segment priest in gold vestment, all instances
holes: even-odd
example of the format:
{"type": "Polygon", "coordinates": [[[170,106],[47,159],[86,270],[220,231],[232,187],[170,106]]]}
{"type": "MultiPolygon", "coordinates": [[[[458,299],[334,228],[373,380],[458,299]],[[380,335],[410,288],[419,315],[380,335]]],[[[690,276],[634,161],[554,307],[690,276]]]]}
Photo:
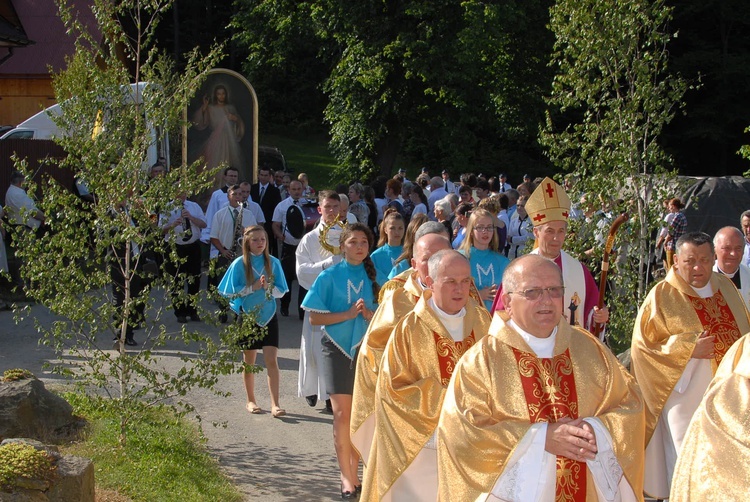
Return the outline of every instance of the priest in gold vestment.
{"type": "Polygon", "coordinates": [[[425,288],[425,281],[428,274],[428,260],[434,253],[451,247],[443,225],[436,222],[427,222],[418,229],[410,268],[386,283],[381,289],[378,308],[373,317],[360,347],[356,368],[350,429],[352,443],[366,465],[375,428],[374,401],[376,383],[384,348],[398,322],[413,309],[425,288]],[[430,233],[430,228],[437,229],[437,233],[430,233]]]}
{"type": "Polygon", "coordinates": [[[487,334],[490,322],[490,315],[470,293],[472,281],[469,261],[454,249],[436,252],[429,260],[429,272],[426,282],[429,289],[425,291],[412,312],[400,321],[386,345],[377,382],[375,401],[376,428],[363,483],[362,500],[435,501],[437,496],[437,455],[434,435],[445,390],[455,365],[466,350],[487,334]]]}
{"type": "Polygon", "coordinates": [[[676,467],[671,491],[670,502],[700,502],[739,501],[748,499],[747,491],[750,484],[750,388],[750,336],[746,334],[728,350],[721,364],[689,426],[676,467]]]}
{"type": "Polygon", "coordinates": [[[646,407],[646,455],[644,489],[646,494],[655,498],[668,498],[675,464],[689,423],[702,398],[724,354],[741,335],[750,331],[750,320],[745,304],[731,280],[713,271],[714,257],[713,243],[709,235],[699,232],[684,233],[676,243],[673,268],[669,270],[666,278],[651,290],[640,309],[635,323],[631,349],[632,371],[641,389],[646,407]]]}
{"type": "Polygon", "coordinates": [[[504,311],[495,313],[488,335],[465,353],[455,369],[445,397],[438,425],[439,501],[447,501],[615,501],[642,500],[643,438],[644,433],[643,402],[635,381],[609,350],[589,333],[578,327],[571,326],[563,316],[563,277],[555,263],[539,255],[525,255],[511,262],[503,277],[504,311]]]}

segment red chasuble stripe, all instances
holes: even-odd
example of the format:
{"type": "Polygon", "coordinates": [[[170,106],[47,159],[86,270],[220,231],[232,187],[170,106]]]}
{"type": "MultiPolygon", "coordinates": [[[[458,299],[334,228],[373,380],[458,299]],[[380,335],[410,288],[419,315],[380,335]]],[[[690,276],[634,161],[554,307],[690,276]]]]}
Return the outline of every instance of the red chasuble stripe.
{"type": "Polygon", "coordinates": [[[475,344],[475,339],[473,330],[470,335],[462,341],[455,342],[451,339],[446,338],[435,332],[433,333],[436,344],[436,348],[440,370],[441,382],[443,386],[447,386],[458,361],[468,348],[475,344]]]}
{"type": "Polygon", "coordinates": [[[697,314],[704,329],[708,331],[708,334],[716,337],[714,342],[715,360],[718,366],[727,351],[735,341],[739,339],[742,334],[739,330],[733,314],[721,292],[721,290],[711,297],[703,299],[701,298],[691,297],[692,306],[697,314]]]}
{"type": "MultiPolygon", "coordinates": [[[[530,423],[545,422],[554,423],[564,417],[578,418],[578,401],[571,359],[568,350],[552,358],[538,358],[535,354],[523,352],[513,348],[528,408],[530,423]]],[[[562,456],[557,456],[556,502],[570,501],[581,502],[586,500],[586,463],[575,461],[562,456]]]]}

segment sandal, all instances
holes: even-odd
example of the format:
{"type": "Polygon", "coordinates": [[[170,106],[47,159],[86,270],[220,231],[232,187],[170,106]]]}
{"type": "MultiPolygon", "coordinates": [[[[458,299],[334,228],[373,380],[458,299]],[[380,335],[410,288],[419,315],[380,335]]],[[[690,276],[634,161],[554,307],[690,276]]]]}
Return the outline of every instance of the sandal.
{"type": "Polygon", "coordinates": [[[260,414],[262,413],[262,409],[253,402],[248,402],[246,405],[246,410],[252,414],[260,414]]]}
{"type": "Polygon", "coordinates": [[[272,415],[274,418],[278,418],[282,417],[286,415],[286,411],[283,409],[279,407],[274,407],[272,411],[272,415]]]}

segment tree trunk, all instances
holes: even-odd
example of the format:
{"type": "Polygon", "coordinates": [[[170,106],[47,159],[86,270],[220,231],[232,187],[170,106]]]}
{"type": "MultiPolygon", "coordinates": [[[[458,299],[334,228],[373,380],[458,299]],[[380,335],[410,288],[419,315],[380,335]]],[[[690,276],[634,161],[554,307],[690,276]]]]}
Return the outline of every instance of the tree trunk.
{"type": "Polygon", "coordinates": [[[400,136],[396,133],[390,133],[378,141],[376,148],[375,164],[379,167],[379,174],[390,177],[398,154],[400,150],[400,136]]]}

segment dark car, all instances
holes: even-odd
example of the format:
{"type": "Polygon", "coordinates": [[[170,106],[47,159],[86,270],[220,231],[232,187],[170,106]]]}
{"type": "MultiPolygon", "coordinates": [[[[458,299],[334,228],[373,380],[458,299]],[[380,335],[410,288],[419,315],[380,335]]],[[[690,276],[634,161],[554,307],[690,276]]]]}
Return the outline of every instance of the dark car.
{"type": "Polygon", "coordinates": [[[288,168],[284,157],[282,153],[278,148],[269,146],[258,146],[258,167],[268,167],[274,171],[281,170],[285,172],[290,172],[288,168]]]}

